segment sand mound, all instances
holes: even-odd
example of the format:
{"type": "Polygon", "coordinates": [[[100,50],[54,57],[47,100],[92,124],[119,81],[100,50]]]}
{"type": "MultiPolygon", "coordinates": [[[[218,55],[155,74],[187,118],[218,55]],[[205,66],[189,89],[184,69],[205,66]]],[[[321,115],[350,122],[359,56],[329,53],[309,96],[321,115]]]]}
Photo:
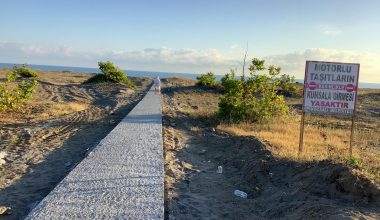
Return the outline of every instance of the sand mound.
{"type": "MultiPolygon", "coordinates": [[[[16,112],[0,112],[0,152],[4,152],[5,157],[1,158],[5,162],[0,168],[0,206],[11,206],[13,214],[6,217],[12,219],[22,218],[72,169],[86,156],[87,152],[109,133],[113,128],[142,98],[151,82],[149,79],[137,79],[140,85],[137,91],[132,90],[125,85],[108,83],[100,84],[89,84],[71,83],[78,81],[77,74],[59,73],[63,78],[57,77],[59,80],[57,84],[53,83],[56,72],[48,73],[44,72],[39,80],[39,84],[34,98],[16,112]]],[[[78,77],[83,80],[83,76],[78,77]]]]}
{"type": "MultiPolygon", "coordinates": [[[[202,108],[214,108],[209,101],[216,98],[207,95],[210,91],[187,85],[181,88],[177,80],[173,79],[174,82],[168,81],[170,87],[164,88],[164,115],[163,120],[164,128],[166,206],[166,216],[170,219],[315,219],[323,218],[330,219],[348,218],[353,219],[380,219],[379,186],[362,176],[354,173],[346,167],[327,161],[302,163],[277,158],[268,150],[267,146],[254,137],[242,136],[234,136],[219,130],[215,129],[216,125],[212,117],[203,117],[202,108]],[[244,191],[248,194],[248,199],[243,199],[234,195],[236,189],[244,191]],[[223,174],[217,173],[218,166],[223,166],[223,174]]],[[[214,100],[211,103],[218,103],[214,100]]]]}

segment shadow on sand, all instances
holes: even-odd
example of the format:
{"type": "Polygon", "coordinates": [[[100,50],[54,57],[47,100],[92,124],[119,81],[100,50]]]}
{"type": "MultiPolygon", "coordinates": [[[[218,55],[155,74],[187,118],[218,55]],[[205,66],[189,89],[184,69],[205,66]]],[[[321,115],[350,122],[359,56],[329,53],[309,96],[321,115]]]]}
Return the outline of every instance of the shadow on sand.
{"type": "MultiPolygon", "coordinates": [[[[173,152],[177,161],[173,158],[165,163],[166,178],[176,178],[175,184],[168,189],[166,184],[165,193],[165,218],[186,219],[314,219],[325,218],[329,219],[354,218],[380,218],[380,191],[373,181],[367,179],[363,176],[354,175],[348,167],[328,161],[310,162],[305,163],[276,158],[261,141],[251,136],[233,136],[214,129],[217,125],[215,119],[198,118],[178,111],[174,114],[172,109],[164,113],[163,119],[164,125],[164,153],[173,152]],[[237,198],[233,193],[236,188],[248,193],[248,199],[237,198]],[[215,173],[218,166],[223,166],[223,174],[215,173]],[[179,179],[177,172],[185,175],[179,179]],[[178,140],[178,144],[172,145],[173,140],[178,140]]],[[[190,93],[202,90],[198,87],[191,86],[179,88],[167,88],[162,91],[169,98],[173,98],[176,93],[190,93]]]]}
{"type": "MultiPolygon", "coordinates": [[[[44,159],[44,161],[38,164],[30,164],[27,172],[18,180],[8,187],[0,191],[0,206],[10,206],[12,209],[12,215],[1,215],[0,219],[22,219],[50,192],[85,156],[122,120],[145,95],[150,86],[146,86],[145,91],[137,92],[133,102],[120,107],[110,115],[106,115],[98,120],[92,121],[86,121],[82,127],[65,141],[62,146],[49,153],[44,159]],[[104,121],[110,121],[111,119],[115,122],[111,124],[104,124],[104,121]]],[[[99,105],[104,108],[104,101],[102,105],[96,98],[92,105],[99,105]]],[[[116,104],[111,100],[105,104],[113,106],[116,104]]],[[[99,92],[96,96],[103,97],[99,92]]]]}

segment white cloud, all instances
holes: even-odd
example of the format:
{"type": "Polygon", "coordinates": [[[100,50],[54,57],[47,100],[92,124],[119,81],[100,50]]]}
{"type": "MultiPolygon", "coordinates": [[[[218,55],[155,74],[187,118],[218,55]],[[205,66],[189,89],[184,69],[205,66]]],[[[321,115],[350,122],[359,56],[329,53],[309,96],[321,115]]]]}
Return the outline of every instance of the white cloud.
{"type": "Polygon", "coordinates": [[[343,33],[343,31],[336,27],[328,25],[322,25],[324,26],[319,26],[320,31],[323,35],[330,36],[334,36],[339,35],[343,33]]]}
{"type": "MultiPolygon", "coordinates": [[[[53,47],[30,45],[8,42],[0,42],[0,62],[11,63],[23,63],[53,65],[72,66],[96,67],[98,61],[103,61],[110,60],[119,66],[124,69],[195,73],[203,73],[208,71],[212,71],[218,74],[225,74],[232,68],[240,70],[242,66],[242,59],[241,54],[237,54],[232,50],[227,53],[224,53],[216,49],[200,50],[191,48],[175,49],[166,47],[156,48],[148,48],[141,50],[128,51],[122,50],[105,51],[85,50],[80,50],[69,46],[53,47]]],[[[371,53],[361,53],[350,51],[315,48],[291,53],[265,56],[266,63],[281,66],[284,72],[293,75],[300,80],[304,77],[305,60],[312,60],[344,62],[361,63],[360,76],[360,82],[369,82],[380,83],[380,55],[371,53]]],[[[251,58],[248,58],[245,66],[248,67],[251,58]]]]}
{"type": "Polygon", "coordinates": [[[240,62],[236,60],[216,49],[200,50],[190,48],[176,49],[166,47],[156,48],[147,48],[142,50],[130,51],[119,50],[109,51],[103,51],[79,50],[69,46],[53,47],[30,45],[6,42],[0,42],[0,62],[45,64],[50,65],[96,66],[97,62],[103,60],[110,60],[114,62],[122,68],[141,70],[170,71],[187,72],[200,72],[213,71],[221,73],[225,73],[231,68],[237,67],[240,62]]]}
{"type": "Polygon", "coordinates": [[[325,30],[321,32],[325,35],[332,36],[341,34],[342,32],[338,30],[325,30]]]}
{"type": "Polygon", "coordinates": [[[234,50],[239,49],[240,49],[240,45],[236,44],[234,44],[230,46],[230,49],[234,50]]]}
{"type": "Polygon", "coordinates": [[[337,62],[360,63],[360,75],[359,80],[362,82],[369,82],[380,83],[380,54],[364,53],[360,53],[351,51],[328,49],[315,48],[313,49],[307,49],[301,52],[296,52],[285,54],[263,57],[266,61],[282,67],[284,72],[295,75],[297,79],[298,78],[303,78],[305,65],[306,60],[327,61],[337,62]]]}

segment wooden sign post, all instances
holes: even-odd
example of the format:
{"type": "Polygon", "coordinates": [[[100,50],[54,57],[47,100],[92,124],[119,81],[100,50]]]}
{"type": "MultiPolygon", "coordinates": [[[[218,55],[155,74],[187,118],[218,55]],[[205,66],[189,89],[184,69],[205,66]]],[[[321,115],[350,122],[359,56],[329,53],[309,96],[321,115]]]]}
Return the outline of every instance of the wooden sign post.
{"type": "Polygon", "coordinates": [[[351,128],[350,139],[350,146],[349,153],[351,159],[352,157],[352,151],[353,139],[354,135],[355,123],[355,115],[353,115],[352,118],[351,128]]]}
{"type": "Polygon", "coordinates": [[[299,147],[298,154],[298,158],[299,160],[303,149],[303,141],[304,127],[304,123],[305,113],[303,110],[301,118],[300,134],[299,147]]]}
{"type": "Polygon", "coordinates": [[[358,88],[358,83],[360,64],[354,63],[324,62],[320,61],[306,61],[304,84],[304,94],[302,110],[302,114],[300,130],[300,138],[299,143],[298,158],[300,158],[303,150],[303,139],[304,127],[305,113],[324,115],[341,115],[350,116],[352,119],[350,142],[350,158],[352,158],[352,149],[357,98],[358,88]]]}

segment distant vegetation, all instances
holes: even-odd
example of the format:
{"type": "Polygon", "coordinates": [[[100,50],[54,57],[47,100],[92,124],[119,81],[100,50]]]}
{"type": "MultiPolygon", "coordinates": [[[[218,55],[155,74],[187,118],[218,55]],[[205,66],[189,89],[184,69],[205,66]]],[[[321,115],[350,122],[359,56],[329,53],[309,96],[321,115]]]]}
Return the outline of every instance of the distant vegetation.
{"type": "Polygon", "coordinates": [[[265,60],[261,60],[254,58],[249,67],[249,77],[242,76],[240,79],[237,78],[234,70],[227,74],[221,79],[221,83],[224,89],[225,93],[219,100],[218,109],[218,113],[219,117],[230,122],[251,121],[263,121],[268,120],[274,117],[279,117],[287,115],[289,110],[282,94],[292,94],[296,91],[296,87],[294,83],[294,77],[284,74],[280,77],[281,69],[282,68],[271,65],[265,68],[265,60]],[[259,72],[266,70],[269,72],[266,74],[259,74],[259,72]]]}
{"type": "Polygon", "coordinates": [[[214,87],[217,85],[216,77],[215,77],[214,73],[210,72],[209,72],[205,74],[201,74],[201,75],[197,77],[198,83],[197,81],[197,85],[201,86],[214,87]]]}
{"type": "MultiPolygon", "coordinates": [[[[218,90],[201,90],[190,88],[183,88],[185,89],[176,91],[173,95],[169,93],[168,97],[175,99],[174,104],[179,106],[177,115],[182,114],[195,118],[201,123],[190,127],[191,132],[201,132],[206,129],[203,125],[212,127],[219,131],[239,136],[253,136],[267,143],[267,147],[276,157],[290,161],[297,161],[301,162],[312,161],[329,161],[346,166],[347,164],[357,174],[361,176],[363,175],[374,179],[380,184],[380,158],[379,153],[380,135],[379,137],[380,129],[379,110],[375,109],[380,105],[380,89],[360,89],[359,94],[358,103],[357,122],[355,126],[353,158],[349,158],[349,154],[348,150],[350,137],[351,119],[343,119],[342,117],[321,115],[312,115],[306,114],[305,119],[306,124],[304,134],[304,151],[300,158],[298,158],[298,149],[300,129],[301,111],[296,109],[285,117],[281,118],[274,117],[272,120],[264,121],[259,121],[252,123],[250,119],[246,121],[241,120],[240,123],[232,123],[227,118],[221,121],[216,118],[215,112],[221,100],[227,93],[219,93],[218,90]]],[[[297,93],[286,99],[288,105],[293,105],[298,106],[302,105],[302,85],[296,84],[297,88],[297,93]]],[[[242,86],[241,77],[236,77],[236,80],[224,77],[222,84],[230,83],[230,88],[236,89],[236,93],[243,91],[242,86]]],[[[181,85],[186,86],[192,84],[181,79],[172,79],[167,85],[181,85]]],[[[281,85],[277,91],[281,93],[281,85]]],[[[229,75],[235,75],[234,70],[229,75]]],[[[239,95],[237,100],[242,100],[239,95]]]]}
{"type": "Polygon", "coordinates": [[[22,68],[15,66],[12,72],[7,74],[7,78],[4,82],[0,83],[0,111],[10,110],[14,110],[18,108],[25,102],[32,97],[35,91],[35,87],[37,86],[37,81],[28,79],[27,80],[17,81],[17,78],[22,77],[36,77],[37,75],[35,72],[30,70],[25,63],[22,68]]]}
{"type": "Polygon", "coordinates": [[[298,89],[295,81],[295,77],[287,74],[283,74],[279,79],[280,80],[279,85],[279,92],[285,96],[292,96],[296,94],[298,89]]]}
{"type": "Polygon", "coordinates": [[[131,81],[128,79],[126,74],[119,69],[119,67],[115,66],[112,62],[108,61],[106,62],[98,62],[99,68],[100,69],[102,73],[101,74],[97,74],[84,82],[85,83],[97,83],[108,82],[121,83],[129,85],[132,89],[136,89],[136,85],[131,81]]]}
{"type": "Polygon", "coordinates": [[[33,77],[38,77],[38,73],[29,68],[28,64],[23,64],[22,67],[18,67],[17,65],[14,65],[13,69],[13,73],[22,77],[28,78],[33,77]]]}

